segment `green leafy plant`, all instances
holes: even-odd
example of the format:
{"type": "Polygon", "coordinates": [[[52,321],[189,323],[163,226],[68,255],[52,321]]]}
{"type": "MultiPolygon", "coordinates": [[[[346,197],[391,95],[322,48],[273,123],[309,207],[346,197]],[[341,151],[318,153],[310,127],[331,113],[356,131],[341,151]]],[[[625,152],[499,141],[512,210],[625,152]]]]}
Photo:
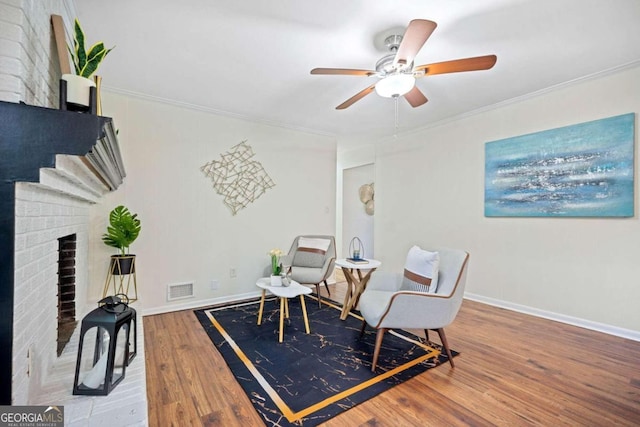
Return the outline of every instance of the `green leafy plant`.
{"type": "Polygon", "coordinates": [[[268,252],[268,254],[271,258],[271,267],[272,275],[279,275],[281,271],[281,265],[279,264],[279,260],[283,253],[281,250],[276,248],[268,252]]]}
{"type": "Polygon", "coordinates": [[[88,78],[96,71],[99,65],[106,56],[113,48],[109,49],[106,49],[103,42],[98,42],[91,47],[88,52],[85,48],[85,35],[81,27],[78,19],[76,17],[74,27],[74,43],[73,50],[70,45],[68,48],[73,59],[76,75],[88,78]]]}
{"type": "Polygon", "coordinates": [[[106,245],[119,249],[122,255],[126,255],[129,251],[129,247],[137,238],[141,229],[141,224],[136,214],[131,214],[127,207],[120,205],[113,209],[110,213],[109,218],[110,224],[107,228],[107,233],[103,234],[102,239],[106,245]]]}

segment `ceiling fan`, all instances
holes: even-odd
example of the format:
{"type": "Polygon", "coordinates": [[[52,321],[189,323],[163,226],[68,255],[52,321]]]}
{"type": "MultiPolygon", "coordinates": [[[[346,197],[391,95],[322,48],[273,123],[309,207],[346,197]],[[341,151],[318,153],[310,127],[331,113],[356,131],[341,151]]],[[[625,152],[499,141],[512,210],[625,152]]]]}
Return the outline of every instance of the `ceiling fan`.
{"type": "Polygon", "coordinates": [[[460,59],[424,65],[414,66],[414,58],[435,29],[438,24],[428,20],[417,19],[410,22],[403,35],[391,35],[385,39],[385,44],[391,53],[387,54],[378,61],[374,70],[331,68],[313,68],[310,74],[327,75],[375,76],[381,79],[336,107],[339,111],[347,108],[375,90],[380,96],[397,98],[402,95],[409,103],[414,108],[424,104],[428,101],[426,97],[415,85],[416,78],[432,75],[469,71],[486,70],[493,67],[497,59],[496,55],[490,55],[460,59]]]}

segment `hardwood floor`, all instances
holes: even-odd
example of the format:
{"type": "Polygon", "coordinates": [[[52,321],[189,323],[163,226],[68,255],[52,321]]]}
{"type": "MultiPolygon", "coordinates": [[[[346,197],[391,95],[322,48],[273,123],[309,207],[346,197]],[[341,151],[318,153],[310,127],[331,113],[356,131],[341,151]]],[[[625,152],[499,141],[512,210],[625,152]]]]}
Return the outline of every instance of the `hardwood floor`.
{"type": "MultiPolygon", "coordinates": [[[[323,426],[479,426],[562,425],[581,426],[640,425],[640,343],[588,330],[465,300],[455,322],[446,329],[449,345],[462,354],[456,358],[456,369],[451,369],[448,364],[428,371],[326,422],[323,426]]],[[[246,395],[236,381],[191,310],[144,317],[149,426],[259,426],[263,424],[246,395]]],[[[344,284],[331,285],[332,296],[341,302],[344,284]]],[[[438,339],[434,332],[430,339],[438,339]]]]}

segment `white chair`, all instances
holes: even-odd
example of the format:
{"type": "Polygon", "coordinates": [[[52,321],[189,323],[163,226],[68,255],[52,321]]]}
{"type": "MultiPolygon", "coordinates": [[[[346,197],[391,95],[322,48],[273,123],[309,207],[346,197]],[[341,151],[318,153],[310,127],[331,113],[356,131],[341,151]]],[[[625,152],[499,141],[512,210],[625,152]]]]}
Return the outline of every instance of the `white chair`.
{"type": "Polygon", "coordinates": [[[325,283],[324,284],[330,297],[327,280],[333,271],[336,257],[335,240],[333,236],[327,235],[303,235],[295,238],[287,255],[281,257],[280,260],[283,266],[289,268],[289,272],[291,279],[301,284],[315,286],[319,307],[321,307],[321,299],[319,289],[321,283],[325,283]]]}
{"type": "Polygon", "coordinates": [[[450,363],[454,367],[453,359],[444,332],[444,327],[452,323],[461,306],[464,292],[469,254],[465,250],[431,249],[439,254],[439,262],[437,288],[435,292],[403,289],[403,274],[379,271],[373,273],[366,289],[360,299],[360,311],[364,319],[361,337],[367,324],[377,329],[377,334],[371,370],[375,370],[384,334],[390,329],[423,329],[428,340],[428,329],[437,331],[450,363]]]}

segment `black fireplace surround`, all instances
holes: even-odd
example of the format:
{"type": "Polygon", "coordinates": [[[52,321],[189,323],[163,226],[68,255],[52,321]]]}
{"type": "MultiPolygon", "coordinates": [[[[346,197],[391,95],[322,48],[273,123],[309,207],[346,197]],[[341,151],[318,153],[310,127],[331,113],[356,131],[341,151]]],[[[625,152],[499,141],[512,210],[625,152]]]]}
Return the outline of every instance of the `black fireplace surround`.
{"type": "Polygon", "coordinates": [[[10,405],[12,396],[12,363],[15,249],[15,182],[39,182],[39,168],[55,168],[55,155],[62,154],[82,156],[86,164],[110,190],[116,190],[125,175],[112,118],[83,113],[57,110],[0,101],[0,373],[0,405],[10,405]]]}

